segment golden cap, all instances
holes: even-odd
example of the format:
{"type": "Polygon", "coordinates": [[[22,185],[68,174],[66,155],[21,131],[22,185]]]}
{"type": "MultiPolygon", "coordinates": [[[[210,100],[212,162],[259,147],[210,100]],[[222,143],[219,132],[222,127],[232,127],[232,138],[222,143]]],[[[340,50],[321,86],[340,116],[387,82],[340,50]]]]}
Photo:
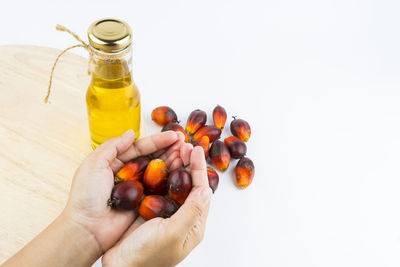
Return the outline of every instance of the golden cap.
{"type": "Polygon", "coordinates": [[[121,20],[115,19],[102,19],[95,22],[90,26],[88,30],[88,34],[89,44],[94,48],[103,52],[110,53],[114,53],[119,52],[130,46],[132,39],[132,35],[130,26],[125,22],[121,20]]]}

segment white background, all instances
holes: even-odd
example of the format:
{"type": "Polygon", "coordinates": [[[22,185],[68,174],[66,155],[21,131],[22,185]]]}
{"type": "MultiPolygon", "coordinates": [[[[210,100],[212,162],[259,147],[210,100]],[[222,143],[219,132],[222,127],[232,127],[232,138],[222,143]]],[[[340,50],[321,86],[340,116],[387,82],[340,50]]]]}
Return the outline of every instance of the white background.
{"type": "Polygon", "coordinates": [[[209,112],[217,104],[223,105],[230,115],[237,115],[249,121],[252,127],[252,136],[248,144],[248,154],[256,164],[256,175],[253,184],[244,191],[236,190],[232,180],[232,168],[221,177],[220,186],[213,199],[205,239],[179,266],[327,266],[400,266],[400,59],[400,1],[331,0],[229,1],[109,1],[36,1],[1,1],[0,44],[32,44],[62,49],[75,43],[71,36],[54,30],[55,23],[63,24],[85,38],[88,25],[100,17],[115,17],[124,19],[132,26],[134,35],[134,78],[141,92],[147,133],[159,131],[149,119],[151,110],[158,105],[168,105],[174,108],[184,122],[192,109],[201,108],[209,112]]]}

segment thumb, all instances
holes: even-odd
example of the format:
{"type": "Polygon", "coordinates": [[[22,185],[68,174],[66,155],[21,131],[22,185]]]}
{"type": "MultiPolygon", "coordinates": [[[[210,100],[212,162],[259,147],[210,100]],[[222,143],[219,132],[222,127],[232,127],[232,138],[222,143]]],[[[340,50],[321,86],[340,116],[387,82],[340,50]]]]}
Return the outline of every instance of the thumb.
{"type": "Polygon", "coordinates": [[[105,160],[108,162],[112,162],[119,155],[125,152],[131,146],[135,139],[135,134],[133,130],[128,130],[122,135],[118,137],[111,138],[105,141],[90,154],[90,156],[98,160],[105,160]]]}
{"type": "MultiPolygon", "coordinates": [[[[200,230],[204,230],[205,222],[207,217],[210,204],[210,199],[212,195],[212,191],[210,187],[206,186],[198,187],[192,191],[188,197],[185,202],[171,218],[172,225],[174,225],[175,231],[181,233],[185,233],[190,231],[196,225],[201,225],[204,227],[200,230]]],[[[202,232],[200,236],[202,238],[202,232]]]]}
{"type": "Polygon", "coordinates": [[[171,223],[171,232],[184,238],[183,248],[191,250],[203,239],[204,232],[209,209],[212,192],[211,188],[209,187],[206,168],[206,164],[203,149],[200,147],[196,147],[191,151],[190,164],[193,186],[192,190],[182,206],[178,210],[170,219],[171,223]]]}

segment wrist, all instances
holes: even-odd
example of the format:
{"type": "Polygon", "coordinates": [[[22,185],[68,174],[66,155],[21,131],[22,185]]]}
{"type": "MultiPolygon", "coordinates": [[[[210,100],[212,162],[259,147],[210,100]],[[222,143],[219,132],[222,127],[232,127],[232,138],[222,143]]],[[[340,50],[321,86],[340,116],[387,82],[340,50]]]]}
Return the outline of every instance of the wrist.
{"type": "Polygon", "coordinates": [[[88,229],[73,218],[73,216],[70,216],[65,209],[56,220],[54,224],[58,225],[60,232],[65,234],[64,241],[67,246],[69,245],[71,253],[74,253],[79,258],[91,264],[93,264],[103,253],[102,249],[98,241],[93,233],[88,229]]]}

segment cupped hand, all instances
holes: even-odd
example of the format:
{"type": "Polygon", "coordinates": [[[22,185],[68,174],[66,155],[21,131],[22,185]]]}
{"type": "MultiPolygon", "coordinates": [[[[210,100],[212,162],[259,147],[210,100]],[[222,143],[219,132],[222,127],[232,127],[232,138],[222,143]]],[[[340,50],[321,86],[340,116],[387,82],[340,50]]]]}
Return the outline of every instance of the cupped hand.
{"type": "Polygon", "coordinates": [[[172,217],[164,219],[162,218],[155,218],[145,222],[140,216],[133,223],[118,242],[109,250],[103,255],[103,266],[174,266],[186,257],[194,247],[196,247],[203,238],[212,192],[209,186],[203,149],[200,147],[193,148],[190,144],[182,144],[180,150],[180,156],[181,162],[175,158],[177,163],[184,164],[190,163],[189,171],[191,172],[193,188],[185,202],[172,217]]]}
{"type": "Polygon", "coordinates": [[[85,159],[76,172],[73,180],[69,199],[62,215],[81,227],[94,237],[97,242],[101,254],[103,253],[116,243],[136,218],[137,214],[131,211],[116,211],[107,206],[107,201],[111,194],[112,189],[114,185],[114,174],[128,161],[139,156],[152,154],[164,160],[169,168],[173,169],[182,165],[182,161],[180,157],[180,151],[183,144],[184,136],[180,133],[169,131],[134,141],[135,135],[133,131],[129,130],[123,135],[119,137],[109,139],[101,145],[85,159]]]}

